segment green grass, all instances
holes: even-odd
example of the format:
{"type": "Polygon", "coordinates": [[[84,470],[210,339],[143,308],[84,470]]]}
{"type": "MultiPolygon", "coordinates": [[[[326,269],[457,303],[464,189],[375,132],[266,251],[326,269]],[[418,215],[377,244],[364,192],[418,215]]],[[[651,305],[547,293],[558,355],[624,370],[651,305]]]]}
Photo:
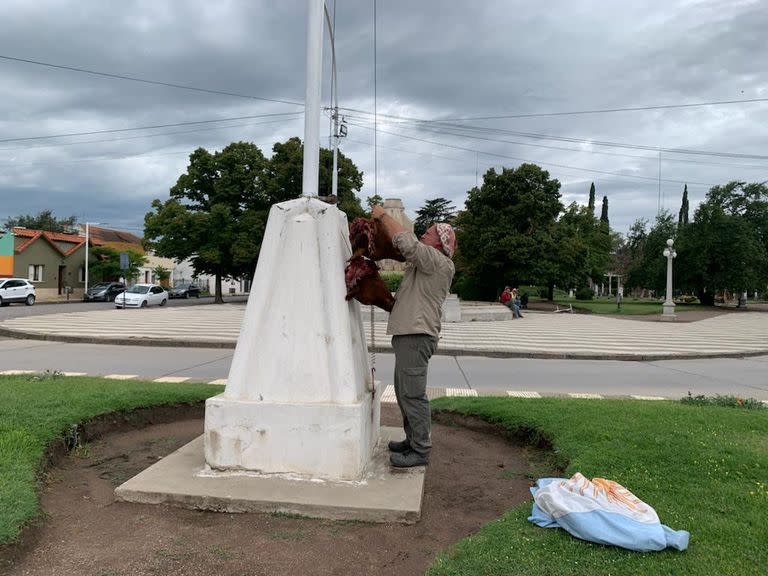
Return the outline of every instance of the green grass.
{"type": "MultiPolygon", "coordinates": [[[[564,298],[556,298],[555,302],[560,305],[565,305],[572,304],[574,308],[585,309],[597,314],[647,315],[662,313],[662,303],[658,301],[653,301],[645,299],[624,298],[620,309],[617,308],[615,297],[609,298],[600,298],[590,301],[586,301],[564,298]]],[[[712,307],[698,304],[676,304],[676,313],[683,313],[687,311],[706,310],[712,310],[712,307]]]]}
{"type": "Polygon", "coordinates": [[[569,476],[578,471],[589,477],[602,477],[618,481],[656,509],[662,522],[675,530],[684,529],[691,532],[690,546],[686,552],[668,551],[644,554],[583,542],[560,530],[539,528],[526,521],[531,509],[530,502],[518,506],[439,556],[429,571],[430,576],[463,575],[614,575],[674,576],[681,575],[768,575],[768,411],[725,407],[686,405],[677,402],[605,401],[555,399],[441,398],[433,402],[433,408],[474,415],[531,438],[544,438],[551,444],[556,463],[569,476]]]}
{"type": "MultiPolygon", "coordinates": [[[[46,446],[58,437],[70,433],[73,425],[105,413],[169,403],[197,402],[221,392],[222,387],[199,384],[162,384],[139,381],[117,381],[94,378],[68,377],[47,378],[35,380],[29,376],[0,376],[0,544],[11,542],[17,537],[23,525],[37,516],[39,512],[36,484],[46,446]]],[[[80,449],[80,453],[87,451],[86,447],[80,449]]]]}

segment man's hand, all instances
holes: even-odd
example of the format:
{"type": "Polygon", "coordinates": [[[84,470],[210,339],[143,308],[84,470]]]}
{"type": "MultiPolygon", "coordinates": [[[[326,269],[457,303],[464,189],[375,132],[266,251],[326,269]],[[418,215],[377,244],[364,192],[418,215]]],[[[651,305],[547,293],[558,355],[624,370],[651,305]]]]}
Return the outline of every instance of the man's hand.
{"type": "Polygon", "coordinates": [[[372,210],[371,214],[372,218],[376,220],[380,220],[382,216],[386,216],[386,212],[384,209],[381,205],[375,205],[372,210]]]}

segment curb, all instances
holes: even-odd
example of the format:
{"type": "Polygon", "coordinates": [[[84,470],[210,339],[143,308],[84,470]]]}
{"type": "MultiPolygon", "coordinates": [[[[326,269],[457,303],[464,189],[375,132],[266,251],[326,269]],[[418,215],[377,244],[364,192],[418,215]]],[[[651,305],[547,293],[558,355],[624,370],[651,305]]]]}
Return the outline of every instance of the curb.
{"type": "MultiPolygon", "coordinates": [[[[646,361],[703,359],[714,358],[743,358],[768,355],[768,350],[752,350],[741,352],[713,352],[674,354],[606,354],[567,352],[550,352],[471,349],[439,346],[434,355],[447,356],[470,356],[505,359],[520,358],[554,360],[646,361]]],[[[186,340],[92,337],[34,333],[0,327],[0,336],[17,339],[74,343],[161,347],[224,349],[234,349],[237,343],[228,341],[194,341],[186,340]]],[[[372,351],[376,353],[392,353],[391,346],[377,346],[372,351]]]]}

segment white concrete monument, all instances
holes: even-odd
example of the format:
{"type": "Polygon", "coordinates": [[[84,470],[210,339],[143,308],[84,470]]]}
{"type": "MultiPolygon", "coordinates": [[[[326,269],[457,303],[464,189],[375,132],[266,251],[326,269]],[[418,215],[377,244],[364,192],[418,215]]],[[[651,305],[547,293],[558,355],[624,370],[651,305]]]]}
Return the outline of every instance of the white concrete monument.
{"type": "Polygon", "coordinates": [[[379,403],[374,401],[374,387],[366,353],[365,335],[358,303],[345,301],[344,265],[351,254],[346,216],[337,208],[316,199],[300,198],[272,206],[256,272],[225,392],[207,401],[205,423],[205,459],[212,470],[246,470],[264,473],[290,473],[319,478],[352,480],[360,477],[370,458],[379,433],[379,403]]]}
{"type": "Polygon", "coordinates": [[[424,469],[396,475],[389,470],[387,441],[402,439],[402,430],[379,427],[381,386],[376,387],[368,363],[365,336],[359,306],[355,301],[347,302],[344,269],[351,252],[346,216],[335,207],[314,198],[318,187],[320,97],[324,1],[307,0],[307,57],[303,183],[304,197],[272,206],[249,299],[225,391],[207,401],[204,434],[115,489],[118,499],[131,502],[164,503],[198,509],[240,512],[257,511],[301,513],[313,516],[391,522],[415,522],[419,519],[424,482],[424,469]]]}

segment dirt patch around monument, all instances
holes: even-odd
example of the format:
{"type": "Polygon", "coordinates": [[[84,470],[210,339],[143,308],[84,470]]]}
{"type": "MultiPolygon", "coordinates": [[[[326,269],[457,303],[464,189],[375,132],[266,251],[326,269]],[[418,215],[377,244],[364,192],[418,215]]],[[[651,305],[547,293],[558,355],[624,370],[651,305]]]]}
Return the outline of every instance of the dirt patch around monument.
{"type": "MultiPolygon", "coordinates": [[[[151,425],[137,430],[119,430],[77,448],[50,471],[40,499],[44,517],[31,531],[35,533],[20,550],[9,551],[2,566],[7,575],[69,576],[215,575],[401,575],[422,574],[440,551],[478,530],[483,525],[528,498],[534,472],[541,473],[542,452],[512,444],[488,427],[458,425],[449,420],[433,425],[433,452],[426,479],[421,521],[414,525],[378,524],[311,519],[264,514],[230,514],[184,510],[171,507],[116,502],[113,488],[203,433],[203,420],[187,416],[185,420],[151,425]]],[[[396,405],[382,405],[382,424],[394,426],[401,425],[396,405]]]]}

